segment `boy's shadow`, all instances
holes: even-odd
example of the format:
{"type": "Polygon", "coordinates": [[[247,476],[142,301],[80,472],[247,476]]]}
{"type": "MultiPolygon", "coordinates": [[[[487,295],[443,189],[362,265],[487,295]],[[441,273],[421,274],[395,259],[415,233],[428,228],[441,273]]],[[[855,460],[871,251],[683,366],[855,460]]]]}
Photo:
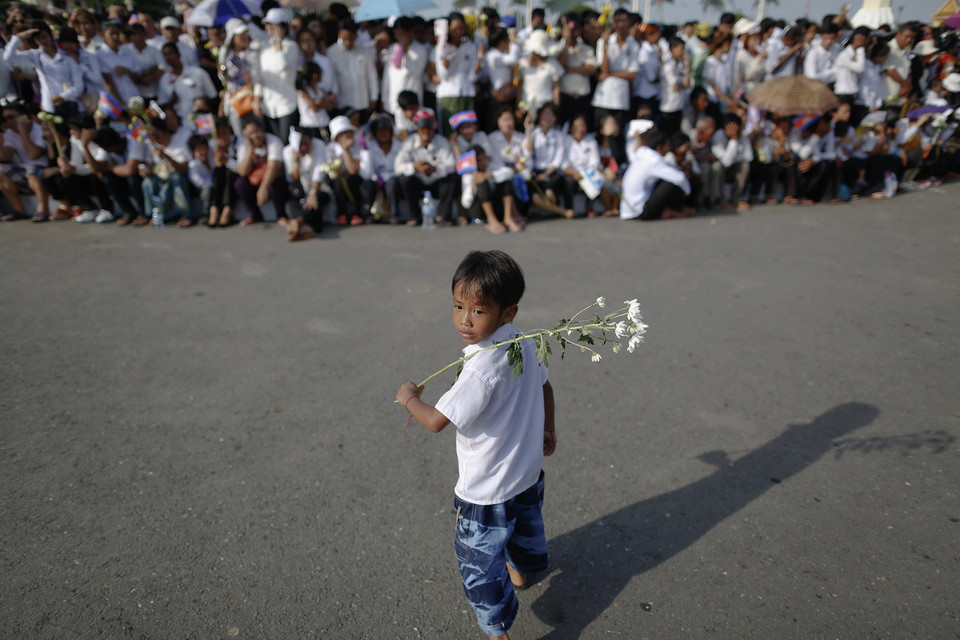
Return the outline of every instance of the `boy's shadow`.
{"type": "Polygon", "coordinates": [[[792,425],[779,436],[732,462],[724,451],[711,451],[698,457],[717,468],[712,474],[682,488],[628,506],[549,541],[552,578],[548,588],[533,604],[534,613],[545,623],[555,627],[546,638],[576,638],[609,607],[631,579],[664,562],[688,548],[718,524],[782,481],[805,469],[830,449],[834,440],[871,423],[880,412],[871,405],[853,402],[832,408],[808,424],[792,425]]]}

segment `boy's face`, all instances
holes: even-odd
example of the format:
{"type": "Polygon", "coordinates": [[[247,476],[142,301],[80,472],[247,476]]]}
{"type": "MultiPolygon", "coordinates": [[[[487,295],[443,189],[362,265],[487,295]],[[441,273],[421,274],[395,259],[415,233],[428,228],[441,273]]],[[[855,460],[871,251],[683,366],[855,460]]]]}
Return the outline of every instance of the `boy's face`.
{"type": "Polygon", "coordinates": [[[207,162],[209,158],[209,146],[204,144],[199,146],[194,149],[193,154],[194,158],[203,163],[207,162]]]}
{"type": "Polygon", "coordinates": [[[407,119],[412,121],[414,116],[419,109],[419,104],[416,104],[405,107],[402,110],[404,114],[407,119]]]}
{"type": "Polygon", "coordinates": [[[488,303],[481,300],[477,291],[470,287],[464,288],[462,284],[458,284],[454,290],[453,323],[464,343],[472,345],[487,339],[501,326],[512,321],[516,314],[519,306],[513,305],[501,311],[495,303],[488,303]]]}

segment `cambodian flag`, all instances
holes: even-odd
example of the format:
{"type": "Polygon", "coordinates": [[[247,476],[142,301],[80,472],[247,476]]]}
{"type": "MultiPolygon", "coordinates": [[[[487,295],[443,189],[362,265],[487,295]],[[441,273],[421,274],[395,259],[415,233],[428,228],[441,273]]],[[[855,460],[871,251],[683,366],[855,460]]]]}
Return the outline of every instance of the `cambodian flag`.
{"type": "Polygon", "coordinates": [[[144,142],[147,138],[148,131],[141,121],[137,121],[129,126],[127,131],[128,135],[138,142],[144,142]]]}
{"type": "Polygon", "coordinates": [[[463,154],[456,159],[456,171],[458,175],[461,175],[477,171],[477,157],[475,151],[470,151],[463,154]]]}
{"type": "Polygon", "coordinates": [[[214,117],[210,114],[198,114],[196,117],[196,133],[199,135],[213,135],[214,131],[214,117]]]}
{"type": "Polygon", "coordinates": [[[124,112],[123,106],[111,95],[108,92],[100,91],[99,109],[112,119],[119,119],[124,112]]]}
{"type": "Polygon", "coordinates": [[[791,121],[794,128],[804,131],[818,120],[820,116],[816,114],[809,113],[798,116],[791,121]]]}
{"type": "Polygon", "coordinates": [[[478,122],[478,118],[476,112],[472,110],[468,110],[466,111],[459,112],[449,117],[449,122],[452,129],[455,130],[462,124],[467,123],[474,123],[478,122]]]}

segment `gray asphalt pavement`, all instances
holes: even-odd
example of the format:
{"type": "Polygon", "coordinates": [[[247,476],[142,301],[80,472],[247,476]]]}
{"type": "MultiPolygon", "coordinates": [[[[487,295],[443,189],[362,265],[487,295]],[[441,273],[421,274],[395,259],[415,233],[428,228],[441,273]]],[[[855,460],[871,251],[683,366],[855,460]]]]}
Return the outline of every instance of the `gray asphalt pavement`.
{"type": "MultiPolygon", "coordinates": [[[[392,401],[401,381],[423,378],[459,356],[460,341],[450,323],[449,283],[455,266],[470,248],[503,248],[525,267],[528,286],[516,323],[525,328],[550,325],[601,295],[613,302],[639,297],[650,331],[635,355],[607,353],[597,365],[578,352],[550,364],[557,401],[558,452],[547,461],[546,520],[553,568],[520,596],[522,609],[511,638],[960,638],[960,519],[958,297],[960,278],[960,184],[889,200],[807,208],[763,207],[747,213],[652,224],[599,219],[535,223],[523,233],[494,237],[478,227],[424,231],[380,226],[329,230],[318,240],[290,245],[279,228],[163,230],[18,222],[0,223],[0,638],[398,638],[481,638],[461,590],[453,550],[454,433],[431,434],[413,424],[404,438],[406,413],[392,401]]],[[[424,397],[434,401],[453,379],[430,384],[424,397]]]]}

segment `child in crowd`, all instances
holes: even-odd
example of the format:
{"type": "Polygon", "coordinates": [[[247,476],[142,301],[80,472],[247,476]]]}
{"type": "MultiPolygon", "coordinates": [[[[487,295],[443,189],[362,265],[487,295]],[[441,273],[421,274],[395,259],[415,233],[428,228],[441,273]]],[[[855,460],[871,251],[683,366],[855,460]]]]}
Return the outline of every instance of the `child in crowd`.
{"type": "Polygon", "coordinates": [[[361,215],[360,202],[360,189],[361,179],[359,175],[361,149],[356,140],[357,129],[346,116],[338,116],[330,122],[331,142],[327,150],[329,162],[336,164],[339,159],[339,167],[331,170],[329,174],[335,195],[337,211],[337,224],[341,226],[349,225],[356,226],[364,224],[364,219],[361,215]]]}
{"type": "Polygon", "coordinates": [[[299,70],[296,82],[298,93],[299,127],[313,130],[313,135],[319,135],[321,131],[328,127],[330,120],[328,109],[332,106],[322,86],[322,80],[323,76],[321,68],[316,62],[308,61],[299,70]]]}
{"type": "Polygon", "coordinates": [[[476,155],[477,170],[462,175],[461,204],[470,219],[480,218],[482,214],[486,221],[486,229],[495,234],[501,234],[510,231],[518,232],[523,230],[523,224],[516,219],[516,209],[511,180],[502,180],[501,173],[508,172],[512,175],[512,171],[507,168],[496,168],[489,155],[481,145],[475,145],[468,150],[476,155]],[[503,222],[499,221],[502,215],[503,222]]]}
{"type": "Polygon", "coordinates": [[[546,539],[541,511],[544,487],[543,458],[555,451],[554,397],[545,366],[537,360],[532,340],[521,341],[524,369],[517,378],[507,360],[507,347],[489,348],[496,343],[513,337],[521,331],[512,324],[526,284],[520,266],[502,251],[472,252],[462,261],[453,277],[453,323],[465,346],[464,354],[477,354],[465,362],[456,382],[433,407],[420,399],[423,389],[408,381],[397,391],[396,400],[423,426],[436,434],[452,423],[456,428],[459,476],[455,490],[457,514],[455,549],[466,595],[474,609],[481,631],[492,638],[506,638],[520,608],[514,589],[526,587],[527,575],[547,569],[546,539]]]}
{"type": "Polygon", "coordinates": [[[396,113],[395,128],[396,137],[401,141],[405,139],[416,132],[416,127],[413,121],[415,115],[420,109],[420,103],[416,93],[412,91],[406,90],[398,93],[398,103],[399,109],[396,113]]]}
{"type": "MultiPolygon", "coordinates": [[[[210,214],[213,186],[213,173],[214,167],[211,157],[209,138],[203,135],[195,134],[187,141],[191,156],[188,162],[187,174],[189,182],[189,192],[191,196],[191,205],[195,207],[194,215],[198,218],[204,213],[210,214]]],[[[216,216],[210,216],[206,222],[207,226],[211,226],[210,219],[216,216]]]]}

